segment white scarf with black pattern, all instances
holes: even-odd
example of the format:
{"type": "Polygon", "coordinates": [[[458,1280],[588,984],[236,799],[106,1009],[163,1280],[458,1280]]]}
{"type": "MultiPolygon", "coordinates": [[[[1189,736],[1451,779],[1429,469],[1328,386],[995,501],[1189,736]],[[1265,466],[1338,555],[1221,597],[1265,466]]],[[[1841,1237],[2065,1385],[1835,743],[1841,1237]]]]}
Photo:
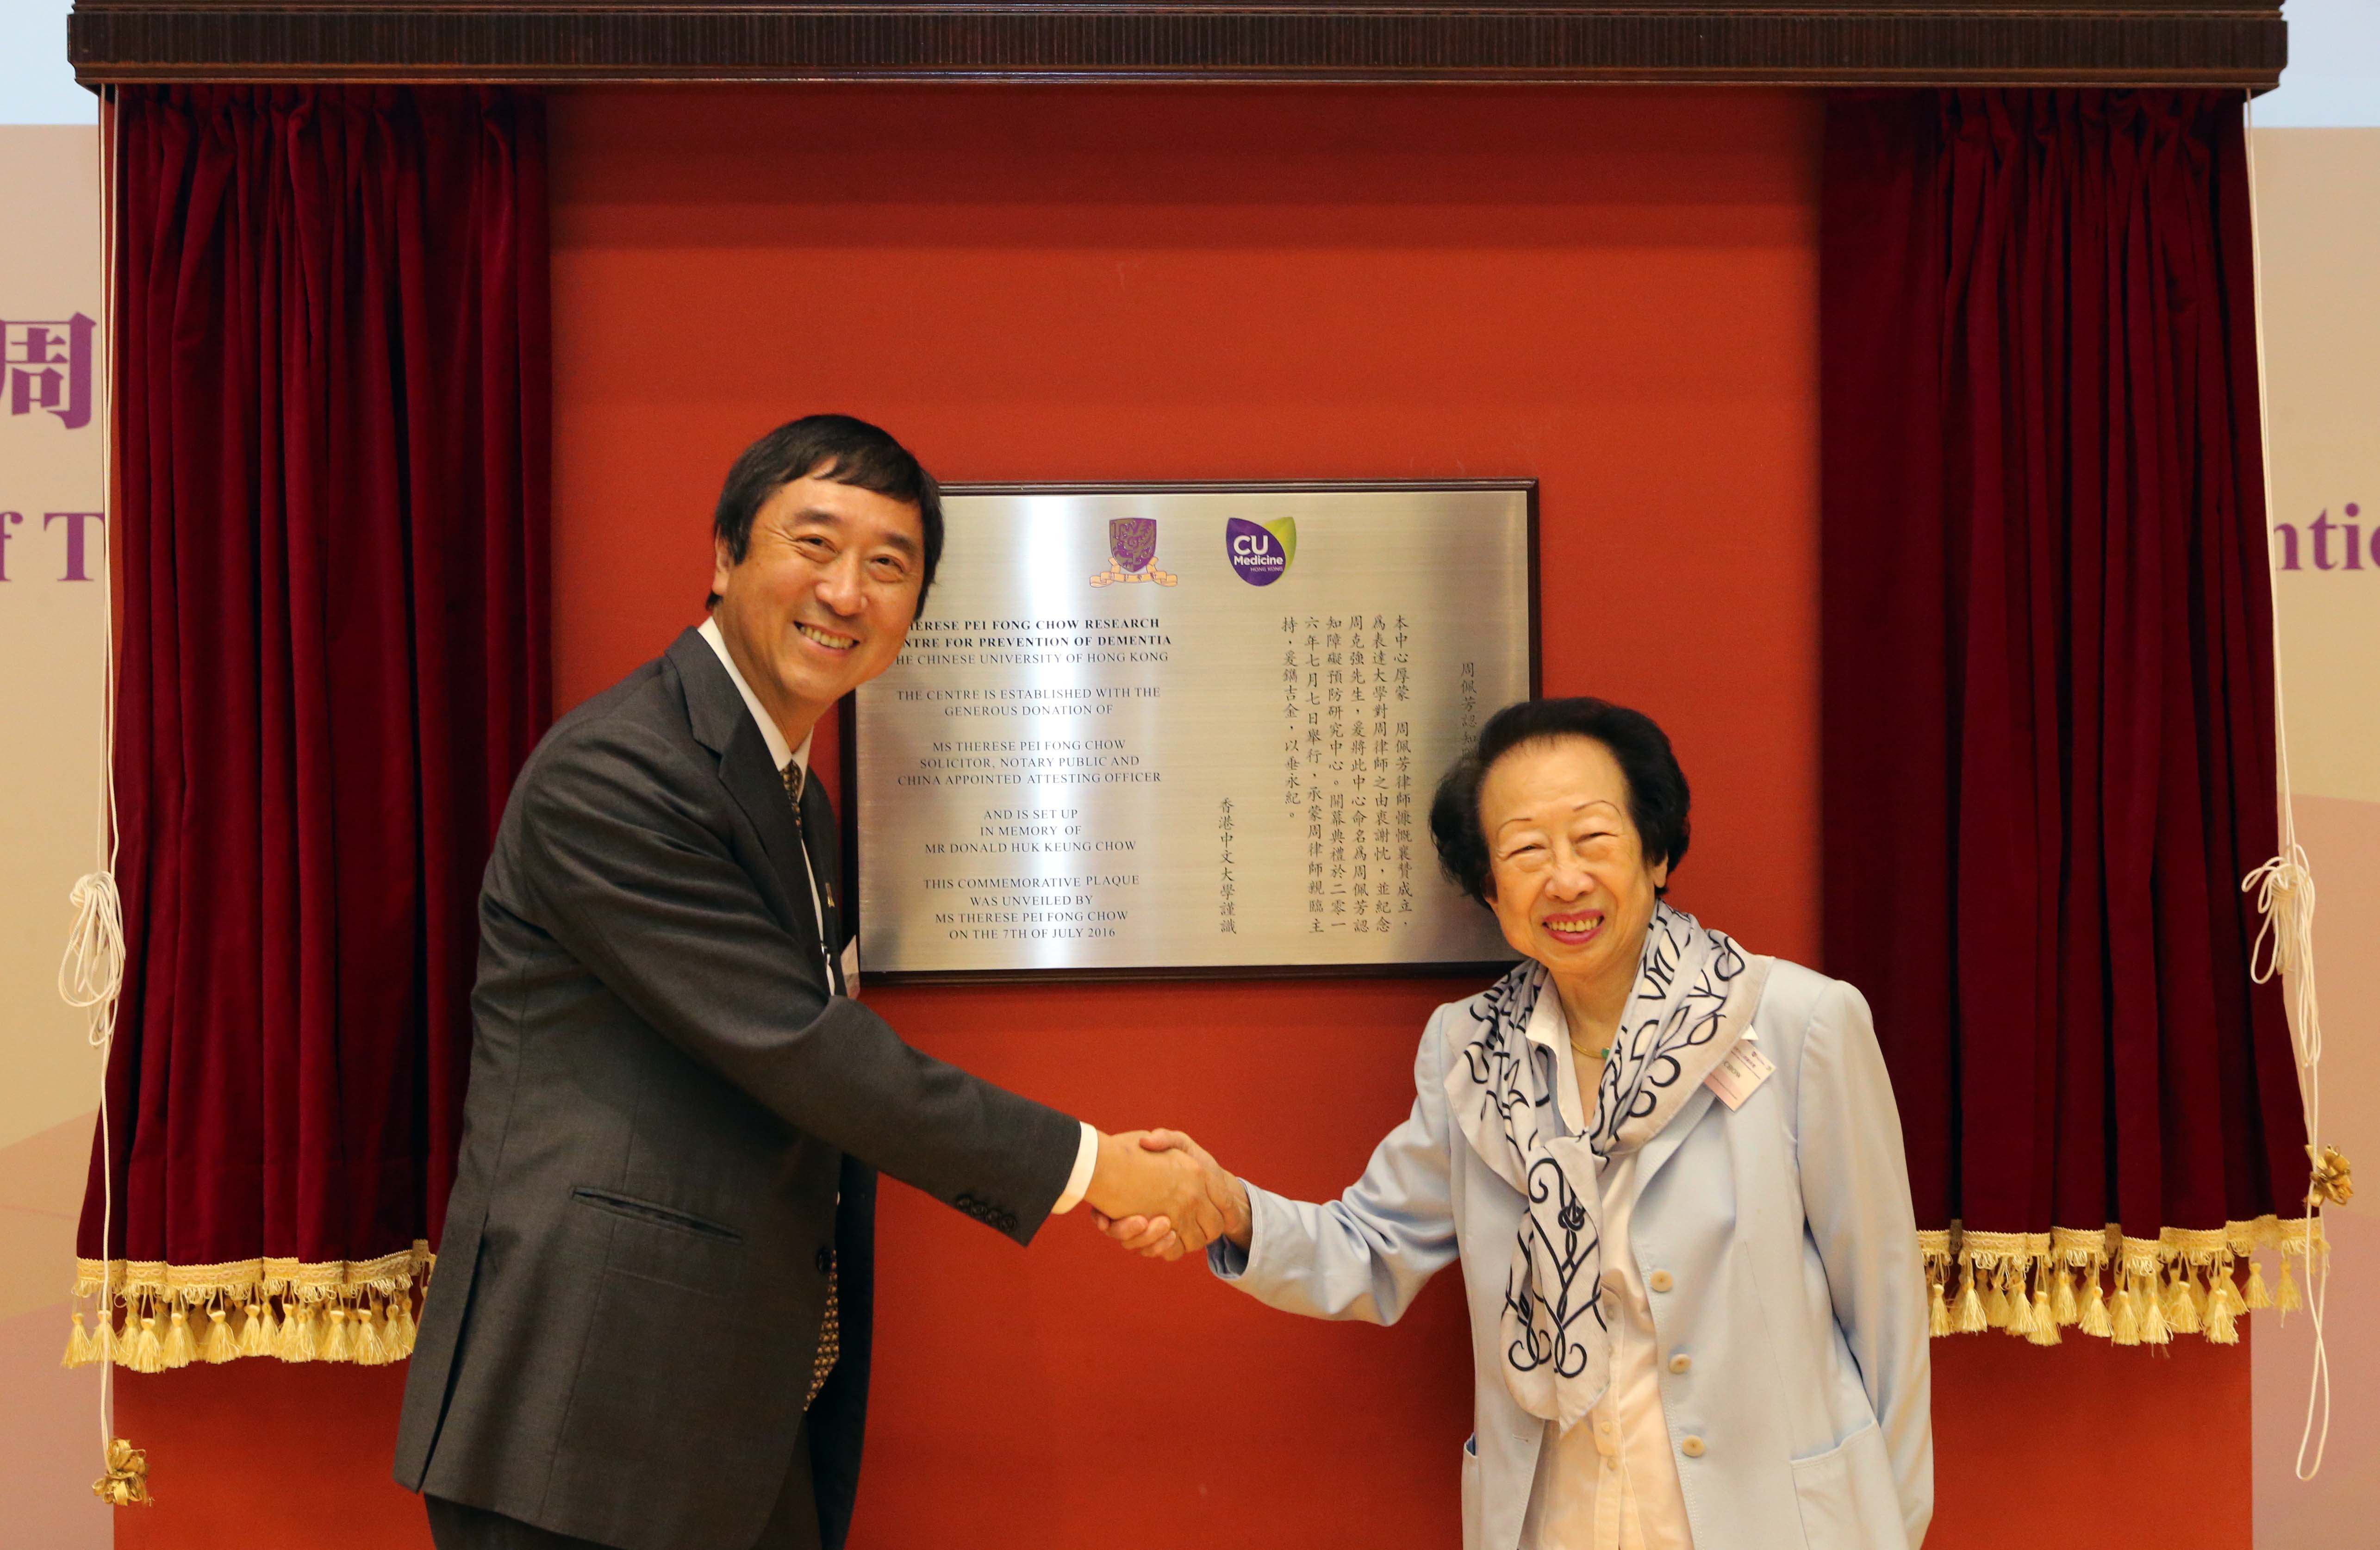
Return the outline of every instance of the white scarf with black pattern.
{"type": "Polygon", "coordinates": [[[1501,1327],[1506,1387],[1524,1411],[1569,1429],[1599,1400],[1609,1380],[1609,1346],[1603,1294],[1599,1168],[1616,1152],[1638,1148],[1662,1129],[1734,1047],[1750,1023],[1772,960],[1750,958],[1729,938],[1665,902],[1658,904],[1647,929],[1635,984],[1603,1068],[1591,1122],[1584,1135],[1562,1134],[1557,1119],[1557,1059],[1529,1044],[1525,1034],[1539,997],[1552,990],[1545,967],[1525,960],[1484,995],[1471,1011],[1479,1025],[1445,1078],[1451,1114],[1479,1155],[1524,1196],[1527,1206],[1510,1267],[1501,1327]]]}

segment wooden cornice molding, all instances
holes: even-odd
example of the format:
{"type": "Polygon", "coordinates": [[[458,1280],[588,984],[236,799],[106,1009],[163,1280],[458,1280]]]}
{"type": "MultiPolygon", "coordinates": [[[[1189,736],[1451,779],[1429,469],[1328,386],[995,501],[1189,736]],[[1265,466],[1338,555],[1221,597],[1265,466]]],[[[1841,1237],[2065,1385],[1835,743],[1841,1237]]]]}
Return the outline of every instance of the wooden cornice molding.
{"type": "Polygon", "coordinates": [[[1732,0],[1636,0],[1635,5],[1465,4],[1456,0],[1237,0],[1062,4],[1043,0],[882,0],[871,5],[648,0],[78,0],[68,20],[69,56],[82,82],[316,80],[577,82],[760,80],[1631,81],[1831,85],[2188,85],[2265,89],[2276,84],[2287,53],[2279,0],[1905,0],[1824,5],[1732,0]]]}

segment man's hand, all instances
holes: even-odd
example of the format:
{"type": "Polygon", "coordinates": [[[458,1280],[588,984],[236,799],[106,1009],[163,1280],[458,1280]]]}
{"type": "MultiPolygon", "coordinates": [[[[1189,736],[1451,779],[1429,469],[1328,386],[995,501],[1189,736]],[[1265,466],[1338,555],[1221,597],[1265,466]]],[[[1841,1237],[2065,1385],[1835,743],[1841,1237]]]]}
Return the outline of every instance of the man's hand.
{"type": "Polygon", "coordinates": [[[1245,1187],[1184,1132],[1158,1129],[1122,1137],[1101,1137],[1100,1167],[1106,1166],[1107,1143],[1134,1144],[1145,1154],[1164,1154],[1189,1160],[1196,1181],[1196,1196],[1187,1217],[1177,1217],[1169,1210],[1132,1210],[1103,1204],[1099,1198],[1099,1174],[1087,1194],[1096,1226],[1130,1251],[1172,1261],[1200,1250],[1219,1236],[1245,1248],[1251,1240],[1251,1212],[1245,1187]],[[1178,1224],[1190,1223],[1189,1232],[1178,1224]]]}

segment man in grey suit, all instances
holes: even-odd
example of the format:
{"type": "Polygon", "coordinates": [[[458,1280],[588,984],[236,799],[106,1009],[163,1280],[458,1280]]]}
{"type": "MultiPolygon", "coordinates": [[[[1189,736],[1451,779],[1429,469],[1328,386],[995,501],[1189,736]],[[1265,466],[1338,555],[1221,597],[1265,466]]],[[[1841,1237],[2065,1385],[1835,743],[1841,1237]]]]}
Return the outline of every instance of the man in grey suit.
{"type": "Polygon", "coordinates": [[[868,1391],[875,1172],[888,1172],[1020,1242],[1082,1199],[1108,1216],[1164,1215],[1202,1242],[1221,1227],[1215,1183],[1188,1153],[1148,1151],[917,1052],[846,992],[851,965],[832,809],[807,771],[810,728],[841,696],[892,664],[930,585],[942,540],[933,479],[891,435],[846,417],[815,416],[780,428],[747,449],[731,472],[715,515],[712,616],[626,679],[560,719],[516,780],[484,879],[472,1064],[459,1166],[406,1394],[395,1468],[399,1483],[424,1494],[439,1549],[835,1550],[851,1521],[868,1391]]]}

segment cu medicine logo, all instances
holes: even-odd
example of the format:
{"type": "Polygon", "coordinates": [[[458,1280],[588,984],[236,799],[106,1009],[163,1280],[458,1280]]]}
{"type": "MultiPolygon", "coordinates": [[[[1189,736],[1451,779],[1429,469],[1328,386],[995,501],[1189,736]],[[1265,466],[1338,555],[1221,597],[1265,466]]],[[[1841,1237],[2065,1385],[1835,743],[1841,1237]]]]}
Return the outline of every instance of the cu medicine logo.
{"type": "Polygon", "coordinates": [[[1282,577],[1293,560],[1296,547],[1296,530],[1293,517],[1262,524],[1235,516],[1227,520],[1224,538],[1226,555],[1236,575],[1252,586],[1268,586],[1282,577]]]}

